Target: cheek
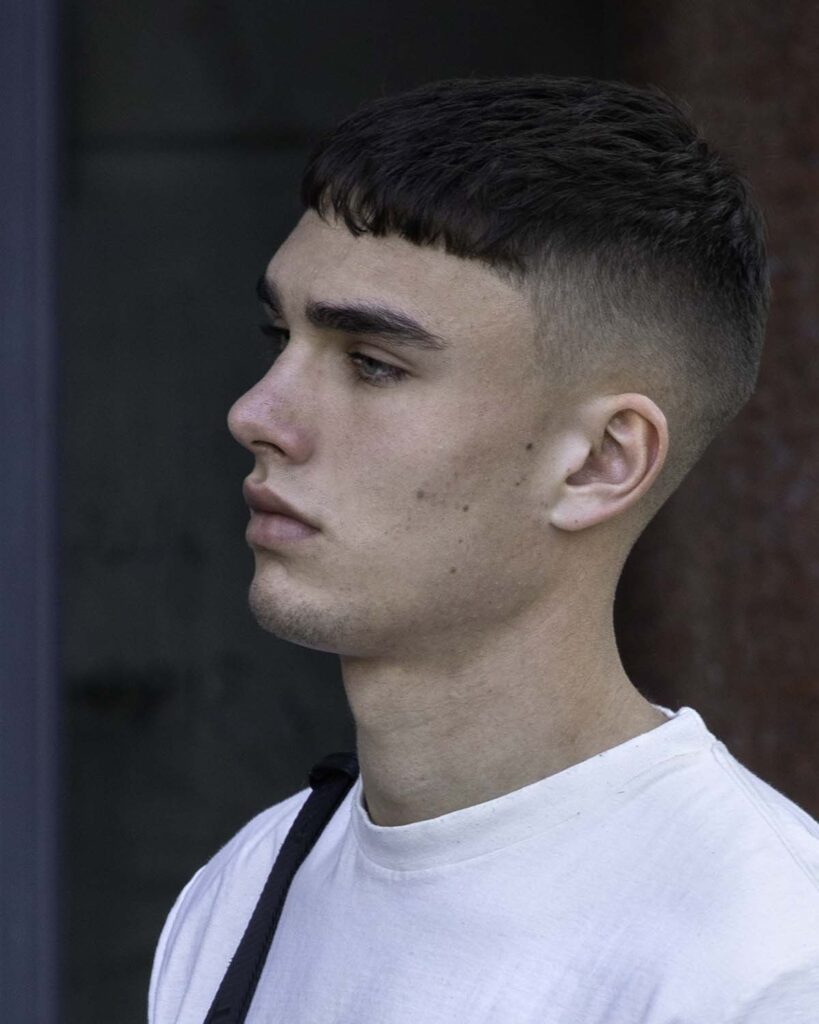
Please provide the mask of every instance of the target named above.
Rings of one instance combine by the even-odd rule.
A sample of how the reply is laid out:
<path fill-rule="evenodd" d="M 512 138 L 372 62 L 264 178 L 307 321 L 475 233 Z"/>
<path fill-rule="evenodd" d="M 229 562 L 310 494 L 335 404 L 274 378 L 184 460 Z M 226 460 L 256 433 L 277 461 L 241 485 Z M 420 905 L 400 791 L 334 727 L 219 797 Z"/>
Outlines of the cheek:
<path fill-rule="evenodd" d="M 476 428 L 445 440 L 425 450 L 407 453 L 405 458 L 395 458 L 390 468 L 391 493 L 401 512 L 402 525 L 405 531 L 420 531 L 428 542 L 435 536 L 452 537 L 455 533 L 465 538 L 485 531 L 499 520 L 513 521 L 516 501 L 523 497 L 522 487 L 527 477 L 525 440 L 516 448 L 497 431 L 480 430 Z"/>
<path fill-rule="evenodd" d="M 337 438 L 329 457 L 333 467 L 332 476 L 352 518 L 373 544 L 410 541 L 417 533 L 421 544 L 437 542 L 455 535 L 479 535 L 503 516 L 512 521 L 525 493 L 532 460 L 532 416 L 519 383 L 516 389 L 470 378 L 451 389 L 431 388 L 429 400 L 398 401 L 392 406 L 390 415 L 357 420 L 356 432 L 346 439 Z M 509 402 L 509 393 L 520 395 L 518 401 Z"/>

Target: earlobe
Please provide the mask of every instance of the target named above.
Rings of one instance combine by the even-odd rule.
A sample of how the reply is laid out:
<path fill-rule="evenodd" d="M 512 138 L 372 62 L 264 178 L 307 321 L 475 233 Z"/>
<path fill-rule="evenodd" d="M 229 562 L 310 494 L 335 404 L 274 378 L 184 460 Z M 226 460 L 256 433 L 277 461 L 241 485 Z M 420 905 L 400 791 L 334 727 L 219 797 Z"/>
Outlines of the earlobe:
<path fill-rule="evenodd" d="M 666 420 L 660 409 L 645 395 L 619 395 L 596 409 L 587 410 L 587 433 L 584 438 L 586 457 L 579 468 L 569 467 L 560 488 L 559 496 L 550 508 L 549 520 L 556 528 L 570 532 L 578 531 L 616 517 L 635 505 L 654 482 L 664 463 L 668 445 Z"/>

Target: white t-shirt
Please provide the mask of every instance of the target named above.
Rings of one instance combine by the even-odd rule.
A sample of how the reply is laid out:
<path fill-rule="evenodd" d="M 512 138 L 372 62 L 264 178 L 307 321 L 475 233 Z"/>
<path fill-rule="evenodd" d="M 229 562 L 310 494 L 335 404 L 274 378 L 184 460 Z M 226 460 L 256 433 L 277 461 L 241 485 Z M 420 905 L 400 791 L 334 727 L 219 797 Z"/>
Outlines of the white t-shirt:
<path fill-rule="evenodd" d="M 669 720 L 649 732 L 504 796 L 427 820 L 389 828 L 373 824 L 363 804 L 360 775 L 294 877 L 246 1024 L 817 1024 L 819 1020 L 819 822 L 739 763 L 689 706 L 674 713 L 661 707 Z M 156 950 L 149 993 L 149 1024 L 202 1024 L 290 825 L 311 791 L 306 788 L 254 817 L 188 882 L 168 916 Z"/>

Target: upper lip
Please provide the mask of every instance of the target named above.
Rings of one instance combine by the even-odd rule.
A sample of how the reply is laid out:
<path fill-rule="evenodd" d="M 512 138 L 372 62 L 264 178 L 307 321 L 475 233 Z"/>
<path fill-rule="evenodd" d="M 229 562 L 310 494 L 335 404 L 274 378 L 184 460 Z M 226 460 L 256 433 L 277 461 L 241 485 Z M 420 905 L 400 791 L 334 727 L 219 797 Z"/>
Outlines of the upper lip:
<path fill-rule="evenodd" d="M 245 500 L 249 507 L 257 511 L 282 514 L 300 521 L 315 528 L 316 524 L 273 491 L 255 485 L 246 479 L 242 489 Z"/>

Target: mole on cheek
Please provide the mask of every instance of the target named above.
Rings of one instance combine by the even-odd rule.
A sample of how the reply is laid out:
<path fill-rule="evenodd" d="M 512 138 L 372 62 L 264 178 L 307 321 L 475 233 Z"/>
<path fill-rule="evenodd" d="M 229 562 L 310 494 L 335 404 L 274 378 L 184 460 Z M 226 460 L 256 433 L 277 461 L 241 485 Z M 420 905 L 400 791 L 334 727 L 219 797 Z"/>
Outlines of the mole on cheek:
<path fill-rule="evenodd" d="M 457 573 L 455 572 L 457 571 L 456 567 L 451 567 L 449 571 L 450 573 L 451 574 Z"/>
<path fill-rule="evenodd" d="M 470 506 L 468 504 L 464 506 L 462 508 L 463 511 L 468 511 Z"/>
<path fill-rule="evenodd" d="M 525 447 L 526 447 L 526 450 L 531 450 L 533 446 L 533 444 L 532 442 L 528 442 Z"/>
<path fill-rule="evenodd" d="M 425 496 L 425 491 L 420 489 L 416 491 L 416 497 L 418 500 L 422 500 Z"/>

